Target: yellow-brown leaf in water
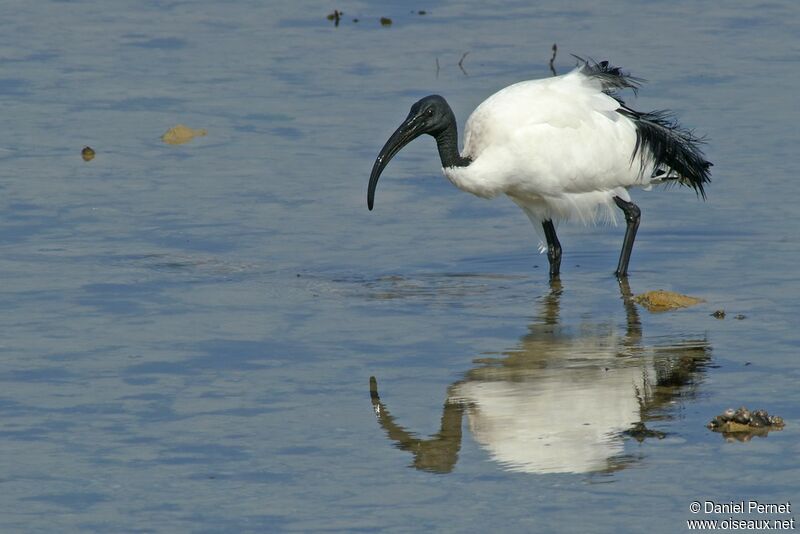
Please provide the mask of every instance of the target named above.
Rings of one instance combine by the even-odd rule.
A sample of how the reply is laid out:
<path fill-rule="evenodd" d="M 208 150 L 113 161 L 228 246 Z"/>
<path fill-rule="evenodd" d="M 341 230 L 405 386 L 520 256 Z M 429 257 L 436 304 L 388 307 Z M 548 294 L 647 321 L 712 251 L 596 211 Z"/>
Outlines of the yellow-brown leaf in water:
<path fill-rule="evenodd" d="M 161 138 L 165 143 L 174 145 L 181 144 L 191 141 L 193 138 L 207 135 L 207 130 L 203 129 L 193 129 L 181 124 L 178 124 L 163 134 Z"/>
<path fill-rule="evenodd" d="M 654 290 L 635 296 L 634 301 L 640 304 L 652 312 L 659 312 L 688 307 L 705 301 L 702 299 L 664 290 Z"/>

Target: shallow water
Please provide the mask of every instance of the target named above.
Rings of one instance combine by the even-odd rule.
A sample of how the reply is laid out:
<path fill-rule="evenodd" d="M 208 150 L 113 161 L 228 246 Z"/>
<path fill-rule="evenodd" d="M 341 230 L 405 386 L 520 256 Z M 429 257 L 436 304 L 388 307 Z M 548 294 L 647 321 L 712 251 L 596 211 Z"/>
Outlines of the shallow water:
<path fill-rule="evenodd" d="M 798 285 L 800 188 L 796 187 L 798 10 L 792 2 L 714 6 L 620 2 L 612 4 L 433 2 L 422 16 L 401 3 L 367 4 L 160 2 L 133 4 L 86 1 L 15 3 L 0 23 L 0 99 L 6 124 L 0 135 L 0 269 L 4 282 L 0 298 L 0 531 L 146 531 L 481 530 L 610 532 L 687 530 L 685 520 L 729 517 L 689 513 L 692 500 L 798 502 Z M 562 73 L 574 65 L 568 53 L 610 59 L 649 81 L 631 104 L 640 109 L 670 108 L 709 140 L 706 154 L 715 164 L 707 203 L 682 188 L 633 193 L 644 215 L 631 265 L 630 292 L 662 288 L 702 297 L 704 305 L 657 315 L 631 305 L 613 276 L 623 228 L 564 225 L 558 231 L 565 251 L 561 286 L 551 286 L 531 227 L 517 207 L 503 199 L 488 202 L 460 193 L 441 178 L 432 141 L 410 144 L 383 173 L 373 213 L 366 210 L 366 182 L 375 155 L 415 99 L 432 92 L 446 95 L 460 120 L 492 91 L 521 79 L 547 76 L 551 43 L 560 45 L 555 67 Z M 714 414 L 743 404 L 785 417 L 786 429 L 746 442 L 728 441 L 704 428 Z M 208 130 L 208 135 L 181 146 L 166 146 L 158 137 L 177 123 Z M 346 13 L 337 27 L 324 16 L 335 7 Z M 84 144 L 98 152 L 89 164 L 79 158 Z M 790 516 L 741 514 L 740 519 L 786 519 Z"/>

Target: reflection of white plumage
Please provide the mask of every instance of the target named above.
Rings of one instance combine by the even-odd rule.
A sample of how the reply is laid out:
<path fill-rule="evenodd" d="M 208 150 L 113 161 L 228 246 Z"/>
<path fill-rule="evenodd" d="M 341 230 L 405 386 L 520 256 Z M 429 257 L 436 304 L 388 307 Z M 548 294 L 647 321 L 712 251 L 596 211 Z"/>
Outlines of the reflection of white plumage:
<path fill-rule="evenodd" d="M 536 473 L 581 473 L 614 471 L 627 465 L 631 458 L 624 454 L 624 433 L 639 440 L 662 434 L 645 428 L 646 421 L 667 416 L 662 410 L 678 397 L 689 398 L 700 371 L 709 357 L 709 346 L 705 339 L 679 341 L 662 346 L 649 346 L 642 343 L 641 324 L 626 281 L 622 279 L 620 286 L 627 319 L 624 333 L 612 325 L 584 323 L 575 331 L 559 324 L 560 283 L 551 283 L 552 292 L 544 299 L 543 314 L 517 346 L 496 358 L 481 358 L 480 365 L 468 371 L 463 379 L 449 386 L 438 433 L 425 440 L 398 424 L 379 397 L 376 378 L 370 378 L 370 394 L 378 421 L 399 448 L 412 452 L 416 468 L 441 473 L 453 471 L 461 447 L 463 414 L 467 415 L 470 430 L 476 441 L 496 461 L 512 471 Z"/>
<path fill-rule="evenodd" d="M 624 452 L 624 443 L 619 434 L 641 421 L 641 403 L 647 396 L 649 381 L 655 374 L 652 358 L 621 356 L 617 336 L 610 334 L 605 337 L 592 336 L 573 339 L 573 343 L 557 338 L 550 344 L 538 341 L 513 357 L 527 361 L 522 368 L 515 366 L 491 367 L 451 388 L 449 400 L 466 404 L 470 431 L 477 442 L 491 454 L 492 458 L 511 470 L 542 473 L 578 473 L 604 471 L 611 467 L 613 459 Z"/>
<path fill-rule="evenodd" d="M 484 198 L 505 194 L 520 206 L 537 228 L 542 230 L 546 241 L 551 277 L 559 275 L 561 248 L 555 230 L 555 221 L 575 218 L 592 223 L 603 206 L 612 217 L 614 204 L 624 212 L 627 226 L 617 271 L 617 276 L 625 276 L 640 216 L 639 208 L 631 202 L 628 189 L 669 180 L 688 185 L 704 196 L 704 184 L 709 181 L 709 166 L 698 146 L 699 140 L 663 112 L 640 113 L 626 106 L 615 94 L 615 90 L 638 87 L 638 81 L 605 62 L 597 64 L 581 61 L 581 66 L 566 75 L 517 83 L 495 93 L 477 107 L 466 122 L 463 151 L 459 154 L 456 120 L 451 108 L 441 96 L 431 95 L 415 103 L 406 119 L 385 144 L 374 164 L 368 189 L 368 206 L 372 210 L 378 178 L 390 159 L 414 138 L 426 133 L 436 138 L 444 174 L 458 188 Z"/>

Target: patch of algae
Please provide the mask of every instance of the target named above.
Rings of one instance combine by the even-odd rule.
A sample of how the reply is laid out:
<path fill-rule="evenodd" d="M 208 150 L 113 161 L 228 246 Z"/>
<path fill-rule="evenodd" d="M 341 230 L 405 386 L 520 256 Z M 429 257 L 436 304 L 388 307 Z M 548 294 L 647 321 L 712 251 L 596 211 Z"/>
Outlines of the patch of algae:
<path fill-rule="evenodd" d="M 203 129 L 193 129 L 181 124 L 178 124 L 170 129 L 162 135 L 161 140 L 168 144 L 174 145 L 187 143 L 196 137 L 207 135 L 207 130 Z"/>
<path fill-rule="evenodd" d="M 683 308 L 695 305 L 705 300 L 669 291 L 658 289 L 660 290 L 649 291 L 634 297 L 634 301 L 643 306 L 652 312 L 661 312 Z"/>

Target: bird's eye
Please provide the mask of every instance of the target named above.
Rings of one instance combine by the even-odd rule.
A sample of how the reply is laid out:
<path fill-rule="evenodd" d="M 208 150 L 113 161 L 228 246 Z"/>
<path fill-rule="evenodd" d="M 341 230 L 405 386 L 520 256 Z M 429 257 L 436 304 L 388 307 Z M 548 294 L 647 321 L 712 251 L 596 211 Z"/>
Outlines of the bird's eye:
<path fill-rule="evenodd" d="M 434 109 L 431 107 L 426 109 L 425 113 L 428 117 L 432 117 L 434 114 Z"/>

